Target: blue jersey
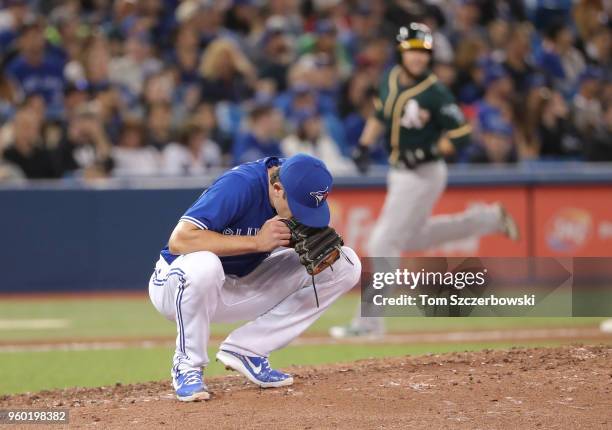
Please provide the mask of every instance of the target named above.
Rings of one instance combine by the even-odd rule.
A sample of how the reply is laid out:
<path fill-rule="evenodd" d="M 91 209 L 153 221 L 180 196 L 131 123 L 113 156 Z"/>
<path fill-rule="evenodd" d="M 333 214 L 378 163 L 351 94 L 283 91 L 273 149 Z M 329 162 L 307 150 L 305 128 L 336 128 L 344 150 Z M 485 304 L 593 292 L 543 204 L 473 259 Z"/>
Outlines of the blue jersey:
<path fill-rule="evenodd" d="M 26 95 L 35 94 L 40 94 L 44 99 L 47 105 L 47 109 L 51 111 L 60 112 L 63 108 L 63 102 L 65 81 L 63 72 L 64 66 L 63 60 L 56 54 L 47 52 L 44 56 L 43 61 L 37 65 L 31 65 L 21 56 L 16 57 L 6 68 L 6 74 L 19 83 Z"/>
<path fill-rule="evenodd" d="M 253 133 L 239 134 L 235 141 L 233 150 L 234 158 L 234 164 L 238 164 L 266 157 L 280 156 L 282 151 L 278 142 L 274 140 L 266 141 L 260 141 Z"/>
<path fill-rule="evenodd" d="M 186 212 L 180 219 L 191 223 L 201 229 L 205 229 L 228 235 L 255 236 L 266 221 L 277 214 L 269 201 L 267 168 L 273 165 L 279 165 L 282 160 L 271 157 L 240 165 L 221 175 L 198 199 Z M 252 253 L 236 256 L 220 257 L 225 273 L 243 276 L 253 271 L 270 253 Z M 170 265 L 178 255 L 171 254 L 167 245 L 161 252 L 162 256 Z"/>

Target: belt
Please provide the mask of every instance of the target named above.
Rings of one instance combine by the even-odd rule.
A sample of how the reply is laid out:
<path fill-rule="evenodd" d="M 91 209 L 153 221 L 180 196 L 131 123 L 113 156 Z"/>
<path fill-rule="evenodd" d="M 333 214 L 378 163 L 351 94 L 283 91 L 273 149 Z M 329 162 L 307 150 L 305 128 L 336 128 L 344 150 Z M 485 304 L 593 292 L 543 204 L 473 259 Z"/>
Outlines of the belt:
<path fill-rule="evenodd" d="M 396 161 L 392 163 L 392 167 L 403 169 L 415 169 L 421 165 L 427 163 L 441 159 L 441 156 L 437 147 L 425 148 L 420 147 L 415 149 L 408 149 L 401 151 L 399 156 Z"/>

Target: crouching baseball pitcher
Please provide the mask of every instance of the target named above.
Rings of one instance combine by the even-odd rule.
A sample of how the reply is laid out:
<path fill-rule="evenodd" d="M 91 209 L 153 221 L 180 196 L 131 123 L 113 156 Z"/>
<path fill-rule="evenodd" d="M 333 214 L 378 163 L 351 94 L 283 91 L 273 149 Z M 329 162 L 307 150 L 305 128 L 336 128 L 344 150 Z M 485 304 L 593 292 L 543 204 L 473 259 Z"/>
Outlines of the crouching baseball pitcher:
<path fill-rule="evenodd" d="M 256 385 L 264 388 L 292 385 L 292 375 L 271 368 L 268 358 L 270 353 L 285 346 L 311 325 L 334 301 L 358 282 L 361 270 L 359 259 L 353 250 L 343 246 L 342 240 L 329 225 L 330 214 L 326 198 L 332 187 L 332 177 L 322 161 L 302 153 L 287 159 L 267 158 L 235 167 L 219 177 L 181 217 L 159 259 L 149 284 L 149 294 L 154 307 L 169 320 L 176 322 L 177 335 L 171 375 L 177 398 L 183 401 L 205 400 L 210 396 L 203 379 L 202 368 L 208 364 L 207 348 L 211 322 L 250 321 L 229 334 L 216 356 L 226 367 L 236 370 Z M 333 270 L 324 270 L 331 265 Z"/>

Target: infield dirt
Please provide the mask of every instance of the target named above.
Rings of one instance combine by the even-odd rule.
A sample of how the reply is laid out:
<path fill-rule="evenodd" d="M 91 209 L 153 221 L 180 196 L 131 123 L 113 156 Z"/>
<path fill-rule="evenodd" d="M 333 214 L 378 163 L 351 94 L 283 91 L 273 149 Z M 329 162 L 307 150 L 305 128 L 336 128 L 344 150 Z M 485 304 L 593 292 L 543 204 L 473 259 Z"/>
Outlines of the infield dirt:
<path fill-rule="evenodd" d="M 175 400 L 169 381 L 95 388 L 78 388 L 0 397 L 0 408 L 70 408 L 70 428 L 136 428 L 321 429 L 336 428 L 356 430 L 363 429 L 612 429 L 612 345 L 600 345 L 485 351 L 358 361 L 350 364 L 291 368 L 297 382 L 290 388 L 261 390 L 235 375 L 213 378 L 207 381 L 212 394 L 211 401 L 185 404 Z M 40 429 L 40 425 L 30 427 Z"/>

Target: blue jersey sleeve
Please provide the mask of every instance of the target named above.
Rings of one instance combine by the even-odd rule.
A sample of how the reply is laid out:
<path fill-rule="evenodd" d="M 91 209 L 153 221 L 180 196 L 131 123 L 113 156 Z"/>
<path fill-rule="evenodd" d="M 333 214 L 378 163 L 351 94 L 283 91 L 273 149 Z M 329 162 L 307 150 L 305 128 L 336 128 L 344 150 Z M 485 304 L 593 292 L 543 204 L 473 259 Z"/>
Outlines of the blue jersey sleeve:
<path fill-rule="evenodd" d="M 248 209 L 252 203 L 253 194 L 250 189 L 250 185 L 248 181 L 241 176 L 231 172 L 221 177 L 206 190 L 200 197 L 186 212 L 181 218 L 182 221 L 189 222 L 200 228 L 220 232 L 229 225 Z"/>

